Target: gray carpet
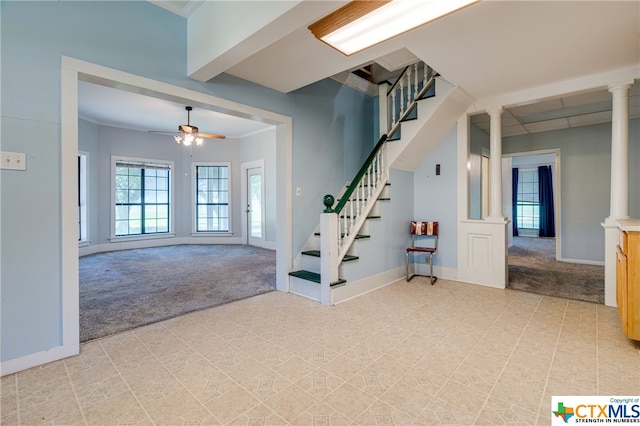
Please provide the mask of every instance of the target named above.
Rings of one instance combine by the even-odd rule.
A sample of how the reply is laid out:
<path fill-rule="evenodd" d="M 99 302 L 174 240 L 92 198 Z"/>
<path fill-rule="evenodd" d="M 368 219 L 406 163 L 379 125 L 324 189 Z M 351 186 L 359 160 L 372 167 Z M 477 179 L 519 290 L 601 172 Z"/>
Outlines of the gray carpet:
<path fill-rule="evenodd" d="M 603 304 L 604 300 L 604 266 L 599 266 L 555 261 L 555 239 L 541 238 L 514 237 L 514 245 L 509 248 L 509 282 L 506 288 L 540 294 Z"/>
<path fill-rule="evenodd" d="M 180 245 L 109 252 L 81 257 L 79 261 L 80 291 L 80 341 L 82 342 L 174 317 L 190 312 L 215 306 L 274 290 L 276 282 L 276 251 L 244 245 Z"/>

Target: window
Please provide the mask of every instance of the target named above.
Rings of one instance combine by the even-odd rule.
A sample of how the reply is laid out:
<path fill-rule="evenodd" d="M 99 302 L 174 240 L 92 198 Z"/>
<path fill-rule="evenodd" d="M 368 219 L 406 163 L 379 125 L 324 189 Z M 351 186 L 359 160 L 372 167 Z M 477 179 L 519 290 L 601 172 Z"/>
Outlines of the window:
<path fill-rule="evenodd" d="M 170 201 L 171 175 L 172 163 L 145 161 L 138 161 L 118 159 L 115 163 L 114 178 L 114 205 L 115 209 L 114 236 L 125 236 L 170 233 Z"/>
<path fill-rule="evenodd" d="M 78 153 L 78 192 L 77 196 L 78 200 L 78 242 L 84 242 L 88 241 L 87 212 L 87 165 L 88 155 L 85 153 Z"/>
<path fill-rule="evenodd" d="M 517 219 L 517 225 L 519 229 L 539 229 L 539 211 L 540 211 L 538 183 L 538 170 L 521 170 L 518 172 Z"/>
<path fill-rule="evenodd" d="M 229 170 L 231 166 L 227 163 L 209 163 L 205 164 L 195 164 L 195 228 L 196 232 L 229 232 L 230 228 L 229 200 L 230 196 L 230 175 Z"/>

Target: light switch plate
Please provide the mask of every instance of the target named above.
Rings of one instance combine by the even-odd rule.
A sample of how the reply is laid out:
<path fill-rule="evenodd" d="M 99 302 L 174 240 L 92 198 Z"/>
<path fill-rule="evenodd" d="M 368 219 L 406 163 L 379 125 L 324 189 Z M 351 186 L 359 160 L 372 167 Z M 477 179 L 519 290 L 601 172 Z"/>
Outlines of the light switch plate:
<path fill-rule="evenodd" d="M 26 154 L 22 153 L 10 152 L 2 151 L 0 155 L 0 169 L 5 170 L 13 170 L 26 171 Z"/>

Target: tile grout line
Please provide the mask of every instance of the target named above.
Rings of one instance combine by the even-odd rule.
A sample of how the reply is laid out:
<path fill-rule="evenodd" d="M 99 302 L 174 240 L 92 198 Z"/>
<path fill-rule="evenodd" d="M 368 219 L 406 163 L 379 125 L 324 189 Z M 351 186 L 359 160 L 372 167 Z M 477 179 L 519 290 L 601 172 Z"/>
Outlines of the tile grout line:
<path fill-rule="evenodd" d="M 126 386 L 129 391 L 133 396 L 147 417 L 150 422 L 155 425 L 156 424 L 153 420 L 144 406 L 127 381 L 123 376 L 118 367 L 113 360 L 111 356 L 108 352 L 104 347 L 102 341 L 98 341 L 99 345 L 117 372 L 120 378 Z M 132 331 L 128 331 L 129 333 L 134 334 Z M 138 337 L 134 335 L 137 338 Z"/>
<path fill-rule="evenodd" d="M 376 396 L 376 400 L 366 408 L 369 409 L 374 403 L 379 402 L 388 405 L 384 402 L 380 400 L 380 397 L 387 393 L 391 387 L 399 383 L 402 378 L 408 373 L 405 372 L 399 376 L 388 389 L 378 396 Z M 436 346 L 443 341 L 450 335 L 455 331 L 456 327 L 453 327 L 449 332 L 441 337 L 426 354 L 419 359 L 421 360 L 428 356 L 431 351 L 435 350 Z M 400 409 L 398 410 L 407 415 L 413 418 L 417 421 L 424 411 L 425 410 L 421 411 L 419 415 L 415 416 Z M 443 307 L 441 312 L 431 318 L 425 325 L 431 322 L 446 310 Z M 425 303 L 416 308 L 410 313 L 404 316 L 408 317 L 412 315 L 412 313 L 426 305 L 429 303 Z M 444 383 L 440 388 L 446 385 L 451 379 L 449 376 Z M 448 403 L 434 395 L 433 397 L 443 402 Z M 410 336 L 407 336 L 398 343 L 401 343 Z M 387 354 L 391 349 L 390 349 L 382 354 Z M 448 303 L 447 307 L 450 307 L 452 303 Z M 390 327 L 389 325 L 383 329 Z M 467 355 L 464 359 L 465 359 L 469 356 Z M 497 321 L 497 317 L 494 322 Z M 485 332 L 484 336 L 488 332 Z"/>
<path fill-rule="evenodd" d="M 523 336 L 525 331 L 530 325 L 532 320 L 535 313 L 539 308 L 545 296 L 542 296 L 538 301 L 535 308 L 531 313 L 528 320 L 526 324 L 523 328 L 513 348 L 504 362 L 501 370 L 497 377 L 496 381 L 491 387 L 490 391 L 487 392 L 487 396 L 481 408 L 476 416 L 474 420 L 474 424 L 477 424 L 480 416 L 484 410 L 498 382 L 504 373 L 505 370 Z M 505 308 L 500 316 L 495 320 L 497 321 L 504 313 L 508 307 L 512 304 L 516 297 L 514 297 L 511 301 Z M 490 326 L 485 333 L 485 335 L 490 331 Z M 539 412 L 539 405 L 538 410 Z"/>
<path fill-rule="evenodd" d="M 21 417 L 21 413 L 20 402 L 21 398 L 19 396 L 19 381 L 18 376 L 20 373 L 19 372 L 15 373 L 14 372 L 14 376 L 16 391 L 16 417 L 19 425 L 22 424 Z"/>
<path fill-rule="evenodd" d="M 67 360 L 63 360 L 63 365 L 65 370 L 65 374 L 66 374 L 72 389 L 74 396 L 75 399 L 81 414 L 83 421 L 85 425 L 88 425 L 88 423 L 83 409 L 77 394 L 76 388 L 71 378 L 66 361 Z"/>
<path fill-rule="evenodd" d="M 221 372 L 240 388 L 248 392 L 253 397 L 253 393 L 245 388 L 244 386 L 204 356 L 197 350 L 170 329 L 165 327 L 166 332 L 167 331 L 173 335 L 195 352 L 202 356 L 205 361 Z M 200 401 L 173 371 L 166 369 L 189 393 L 211 416 L 222 424 L 219 419 L 205 404 Z M 258 403 L 229 421 L 232 422 L 248 412 L 262 405 L 275 415 L 281 417 L 269 407 L 264 405 L 263 401 L 258 401 Z M 223 337 L 213 333 L 218 337 L 251 358 L 255 359 L 234 344 Z M 150 351 L 162 365 L 166 367 L 164 363 L 154 353 Z M 258 360 L 255 362 L 259 362 L 262 366 L 271 370 L 270 368 Z M 144 342 L 141 342 L 145 347 Z M 243 329 L 247 329 L 244 326 Z"/>
<path fill-rule="evenodd" d="M 562 331 L 565 321 L 569 304 L 569 300 L 565 300 L 565 307 L 563 313 L 562 321 L 558 328 L 558 333 L 556 339 L 552 356 L 550 362 L 549 370 L 547 374 L 546 380 L 538 407 L 536 415 L 536 423 L 537 425 L 540 415 L 540 410 L 543 404 L 548 386 L 551 372 L 562 333 Z"/>

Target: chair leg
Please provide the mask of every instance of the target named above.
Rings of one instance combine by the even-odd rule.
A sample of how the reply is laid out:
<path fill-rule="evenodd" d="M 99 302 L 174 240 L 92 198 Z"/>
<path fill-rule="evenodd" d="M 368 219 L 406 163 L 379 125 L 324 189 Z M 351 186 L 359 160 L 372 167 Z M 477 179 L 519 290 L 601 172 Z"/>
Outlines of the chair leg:
<path fill-rule="evenodd" d="M 430 277 L 431 285 L 432 285 L 436 282 L 437 278 L 438 277 L 434 277 L 433 272 L 433 256 L 432 252 L 429 256 L 430 272 Z"/>
<path fill-rule="evenodd" d="M 409 271 L 409 252 L 407 251 L 405 255 L 406 273 L 406 281 L 409 282 L 413 276 L 410 276 Z"/>

